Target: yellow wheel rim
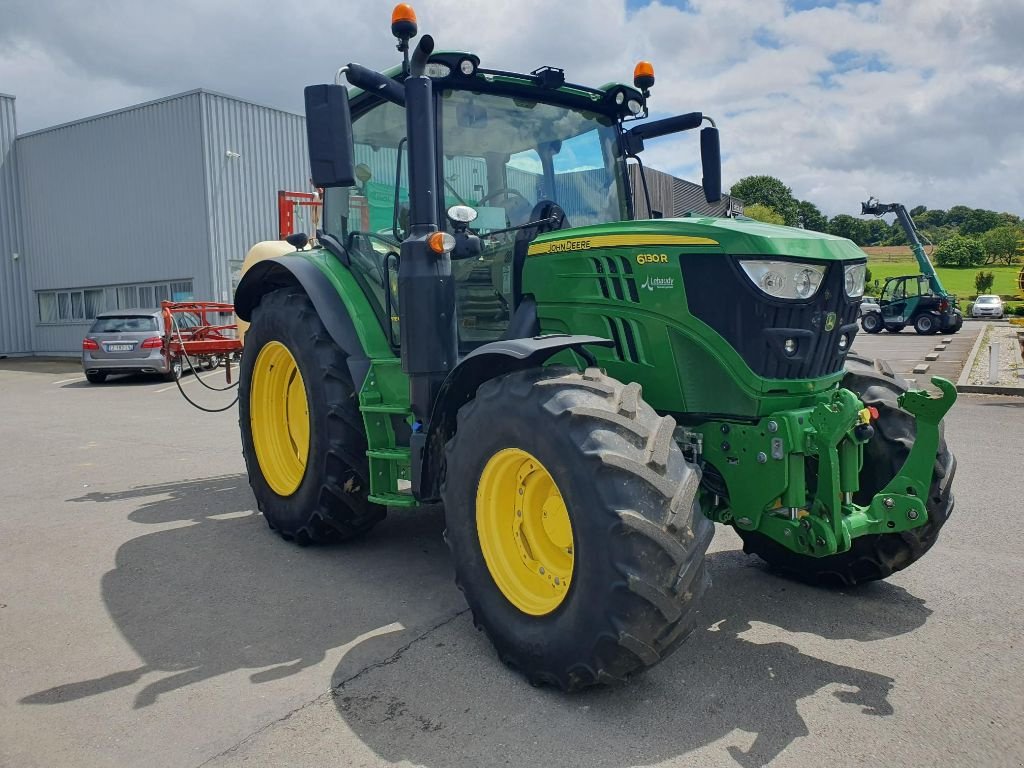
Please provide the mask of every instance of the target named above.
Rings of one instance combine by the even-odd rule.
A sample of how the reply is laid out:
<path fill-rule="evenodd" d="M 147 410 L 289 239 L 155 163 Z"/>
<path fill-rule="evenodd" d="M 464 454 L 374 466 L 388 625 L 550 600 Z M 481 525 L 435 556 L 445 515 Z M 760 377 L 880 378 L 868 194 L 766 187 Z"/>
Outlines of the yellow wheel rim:
<path fill-rule="evenodd" d="M 519 610 L 529 615 L 540 616 L 554 611 L 565 599 L 571 582 L 574 562 L 574 545 L 572 525 L 564 500 L 552 476 L 539 460 L 522 449 L 508 448 L 495 453 L 485 465 L 478 484 L 476 506 L 477 531 L 483 555 L 491 575 L 502 594 Z"/>
<path fill-rule="evenodd" d="M 293 356 L 281 342 L 271 341 L 261 349 L 254 364 L 251 380 L 250 407 L 250 427 L 257 459 L 264 478 L 272 490 L 280 496 L 291 496 L 301 483 L 305 470 L 309 449 L 309 422 L 308 405 L 303 379 Z"/>

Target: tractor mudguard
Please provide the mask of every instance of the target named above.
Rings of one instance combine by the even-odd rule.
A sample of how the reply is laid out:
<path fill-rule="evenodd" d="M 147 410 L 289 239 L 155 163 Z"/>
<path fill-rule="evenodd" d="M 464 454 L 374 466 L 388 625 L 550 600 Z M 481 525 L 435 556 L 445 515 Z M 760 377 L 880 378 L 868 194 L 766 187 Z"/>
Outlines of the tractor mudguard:
<path fill-rule="evenodd" d="M 235 311 L 237 316 L 246 322 L 250 320 L 252 310 L 259 302 L 263 295 L 278 288 L 297 283 L 308 296 L 332 339 L 348 356 L 347 362 L 357 392 L 361 386 L 369 369 L 369 359 L 345 305 L 339 298 L 338 291 L 323 271 L 304 257 L 295 255 L 279 257 L 258 262 L 245 272 L 235 292 Z"/>
<path fill-rule="evenodd" d="M 460 408 L 474 397 L 479 386 L 486 381 L 516 371 L 540 366 L 553 356 L 565 350 L 573 350 L 590 365 L 594 363 L 593 357 L 584 349 L 585 345 L 614 346 L 611 340 L 585 335 L 551 334 L 529 338 L 501 340 L 481 346 L 465 357 L 447 377 L 443 383 L 433 407 L 429 426 L 426 431 L 415 430 L 410 439 L 412 481 L 418 499 L 423 502 L 439 501 L 441 474 L 445 445 L 457 429 L 457 414 Z"/>

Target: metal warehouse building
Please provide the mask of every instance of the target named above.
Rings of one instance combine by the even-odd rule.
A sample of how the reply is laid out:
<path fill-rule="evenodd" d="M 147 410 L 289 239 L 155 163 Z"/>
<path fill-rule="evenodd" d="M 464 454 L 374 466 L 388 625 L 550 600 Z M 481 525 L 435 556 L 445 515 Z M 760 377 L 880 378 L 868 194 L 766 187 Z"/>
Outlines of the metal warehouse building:
<path fill-rule="evenodd" d="M 0 95 L 0 354 L 78 355 L 82 339 L 96 314 L 106 310 L 157 307 L 162 299 L 200 299 L 230 301 L 241 260 L 254 242 L 278 237 L 276 211 L 278 190 L 309 190 L 304 117 L 201 89 L 17 136 L 14 96 Z M 734 206 L 726 196 L 719 205 L 707 206 L 699 186 L 650 169 L 646 172 L 652 209 L 668 217 L 701 212 L 727 216 Z M 395 158 L 357 157 L 372 167 L 374 178 L 390 178 Z M 639 216 L 648 215 L 636 166 L 630 168 Z M 389 224 L 393 197 L 384 201 Z M 472 167 L 459 176 L 472 180 Z"/>
<path fill-rule="evenodd" d="M 256 241 L 276 238 L 276 191 L 309 188 L 304 117 L 203 90 L 197 90 L 34 132 L 16 135 L 15 98 L 0 96 L 0 354 L 78 354 L 85 331 L 97 312 L 119 308 L 156 307 L 163 298 L 231 300 L 233 274 L 250 246 Z"/>

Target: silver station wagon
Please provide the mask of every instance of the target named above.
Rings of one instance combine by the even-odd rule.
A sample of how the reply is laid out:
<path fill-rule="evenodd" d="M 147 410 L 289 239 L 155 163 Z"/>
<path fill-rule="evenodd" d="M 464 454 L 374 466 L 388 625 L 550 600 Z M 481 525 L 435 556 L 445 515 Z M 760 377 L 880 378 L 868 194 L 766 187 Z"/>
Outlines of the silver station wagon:
<path fill-rule="evenodd" d="M 96 384 L 104 382 L 109 375 L 138 373 L 159 374 L 169 381 L 180 378 L 182 371 L 182 361 L 180 357 L 171 358 L 165 340 L 167 335 L 162 314 L 159 310 L 121 310 L 103 313 L 98 316 L 82 343 L 82 365 L 88 381 Z M 178 322 L 183 326 L 189 321 L 180 318 Z"/>

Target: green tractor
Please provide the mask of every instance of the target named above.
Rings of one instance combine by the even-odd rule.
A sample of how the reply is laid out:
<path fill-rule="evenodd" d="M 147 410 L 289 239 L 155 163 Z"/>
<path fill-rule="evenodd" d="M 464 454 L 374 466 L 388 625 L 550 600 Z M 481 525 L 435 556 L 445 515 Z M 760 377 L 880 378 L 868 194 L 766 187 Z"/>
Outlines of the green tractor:
<path fill-rule="evenodd" d="M 940 424 L 957 396 L 949 382 L 935 378 L 938 396 L 910 390 L 882 364 L 851 356 L 866 258 L 850 240 L 728 217 L 635 220 L 627 164 L 652 138 L 699 127 L 706 199 L 720 199 L 718 128 L 700 113 L 644 122 L 654 71 L 642 62 L 631 86 L 613 83 L 598 89 L 567 83 L 561 70 L 546 67 L 527 74 L 485 69 L 473 53 L 435 52 L 429 35 L 409 50 L 417 27 L 409 8 L 399 5 L 391 23 L 405 62 L 385 75 L 351 63 L 331 83 L 305 89 L 312 181 L 325 189 L 323 223 L 315 248 L 294 237 L 294 250 L 250 263 L 236 291 L 236 313 L 248 323 L 238 395 L 243 449 L 254 497 L 272 530 L 299 544 L 346 540 L 367 532 L 392 508 L 443 502 L 457 585 L 503 661 L 534 682 L 571 690 L 623 680 L 666 657 L 695 627 L 697 605 L 708 583 L 704 559 L 716 523 L 734 527 L 748 552 L 810 583 L 854 585 L 886 578 L 929 550 L 952 510 L 954 462 Z"/>

